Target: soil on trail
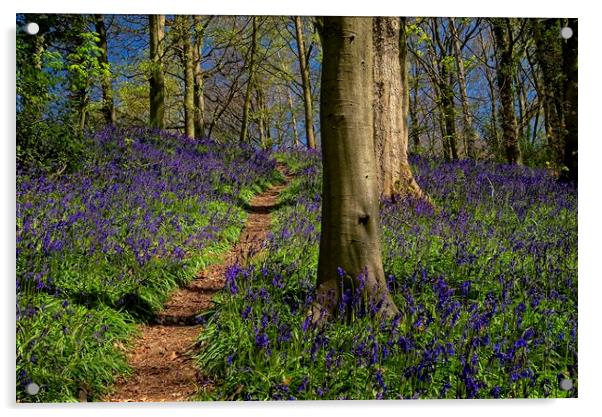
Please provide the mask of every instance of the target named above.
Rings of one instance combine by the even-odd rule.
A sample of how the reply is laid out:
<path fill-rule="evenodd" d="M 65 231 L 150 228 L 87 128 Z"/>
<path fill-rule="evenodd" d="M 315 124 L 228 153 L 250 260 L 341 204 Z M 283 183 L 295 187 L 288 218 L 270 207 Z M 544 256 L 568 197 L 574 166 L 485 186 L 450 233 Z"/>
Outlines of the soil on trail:
<path fill-rule="evenodd" d="M 118 380 L 113 393 L 103 401 L 122 402 L 152 402 L 185 401 L 197 391 L 200 379 L 192 357 L 196 340 L 203 326 L 196 324 L 196 316 L 211 307 L 213 295 L 224 287 L 226 267 L 235 263 L 244 264 L 251 257 L 261 251 L 266 241 L 271 223 L 271 211 L 276 208 L 278 196 L 287 184 L 276 186 L 253 198 L 247 211 L 249 215 L 244 229 L 236 245 L 222 257 L 221 261 L 200 272 L 197 278 L 187 286 L 177 290 L 172 294 L 163 311 L 158 314 L 154 324 L 139 326 L 141 336 L 128 354 L 128 361 L 134 372 L 128 378 Z"/>

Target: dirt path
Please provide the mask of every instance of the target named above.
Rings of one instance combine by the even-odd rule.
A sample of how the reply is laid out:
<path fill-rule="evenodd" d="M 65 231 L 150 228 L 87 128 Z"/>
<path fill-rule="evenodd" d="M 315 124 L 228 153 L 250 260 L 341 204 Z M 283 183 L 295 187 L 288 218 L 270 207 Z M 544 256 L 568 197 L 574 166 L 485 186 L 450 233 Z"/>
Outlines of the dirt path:
<path fill-rule="evenodd" d="M 271 211 L 276 207 L 278 196 L 287 185 L 278 185 L 255 197 L 251 202 L 247 222 L 238 242 L 227 254 L 222 257 L 222 261 L 211 266 L 199 273 L 198 277 L 186 287 L 176 290 L 165 305 L 165 309 L 158 314 L 156 324 L 139 326 L 141 335 L 127 356 L 134 373 L 126 380 L 120 379 L 117 383 L 113 394 L 106 397 L 103 401 L 122 402 L 150 402 L 185 401 L 197 391 L 198 375 L 192 357 L 194 345 L 202 326 L 197 324 L 194 317 L 211 306 L 213 295 L 224 287 L 226 266 L 236 263 L 244 263 L 252 256 L 260 251 L 267 238 L 271 223 Z"/>

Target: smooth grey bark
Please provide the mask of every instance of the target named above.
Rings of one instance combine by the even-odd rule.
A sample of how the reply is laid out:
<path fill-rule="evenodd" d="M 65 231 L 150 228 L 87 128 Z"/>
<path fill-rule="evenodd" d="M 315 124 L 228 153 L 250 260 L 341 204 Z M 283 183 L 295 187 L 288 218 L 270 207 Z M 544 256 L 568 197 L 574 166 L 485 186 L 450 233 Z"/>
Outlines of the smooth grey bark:
<path fill-rule="evenodd" d="M 378 314 L 384 317 L 391 317 L 399 313 L 386 286 L 381 257 L 377 171 L 373 134 L 373 108 L 374 86 L 373 71 L 372 18 L 336 17 L 324 17 L 321 34 L 324 54 L 321 85 L 320 118 L 322 141 L 323 183 L 322 211 L 316 299 L 311 311 L 314 321 L 321 322 L 328 316 L 337 313 L 337 305 L 345 291 L 363 288 L 363 293 L 369 304 L 381 306 Z M 345 313 L 350 314 L 348 307 Z"/>

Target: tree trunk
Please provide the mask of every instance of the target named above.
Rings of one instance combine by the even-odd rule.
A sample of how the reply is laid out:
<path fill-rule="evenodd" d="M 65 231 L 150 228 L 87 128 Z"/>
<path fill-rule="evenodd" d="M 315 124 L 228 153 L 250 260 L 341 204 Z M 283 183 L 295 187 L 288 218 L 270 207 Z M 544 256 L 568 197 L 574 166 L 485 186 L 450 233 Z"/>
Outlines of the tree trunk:
<path fill-rule="evenodd" d="M 295 147 L 299 147 L 300 142 L 297 127 L 296 117 L 293 104 L 292 97 L 290 90 L 287 85 L 285 86 L 287 94 L 288 103 L 291 119 L 294 144 Z"/>
<path fill-rule="evenodd" d="M 361 291 L 369 303 L 365 307 L 380 306 L 378 314 L 384 317 L 391 317 L 399 313 L 386 286 L 381 257 L 378 188 L 373 132 L 373 110 L 372 105 L 374 94 L 373 71 L 372 18 L 336 17 L 323 17 L 322 34 L 324 58 L 322 69 L 320 116 L 322 139 L 323 183 L 322 213 L 316 301 L 312 309 L 313 319 L 319 322 L 329 315 L 344 311 L 350 317 L 350 305 L 338 304 L 346 292 Z"/>
<path fill-rule="evenodd" d="M 527 107 L 527 100 L 526 95 L 524 90 L 524 86 L 521 82 L 520 78 L 520 74 L 518 72 L 515 76 L 515 83 L 518 101 L 518 111 L 517 134 L 519 139 L 525 142 L 529 142 L 528 134 L 529 136 L 529 131 L 528 127 L 531 115 L 529 113 Z"/>
<path fill-rule="evenodd" d="M 562 49 L 559 34 L 561 27 L 559 19 L 545 19 L 543 22 L 539 20 L 533 20 L 533 36 L 536 46 L 536 56 L 542 73 L 543 89 L 543 96 L 545 101 L 546 117 L 549 128 L 547 136 L 550 150 L 550 158 L 554 168 L 558 170 L 562 161 L 563 149 L 564 125 L 563 115 L 564 81 L 564 76 L 561 72 L 562 68 Z"/>
<path fill-rule="evenodd" d="M 265 95 L 263 90 L 261 86 L 256 86 L 256 98 L 258 114 L 257 118 L 260 135 L 260 144 L 263 149 L 268 150 L 272 145 L 272 141 L 270 131 L 270 121 L 269 112 L 266 104 Z"/>
<path fill-rule="evenodd" d="M 465 153 L 466 157 L 474 159 L 475 158 L 474 147 L 476 140 L 476 132 L 474 128 L 469 106 L 467 91 L 467 84 L 464 63 L 461 51 L 461 44 L 455 24 L 454 18 L 450 18 L 449 24 L 453 40 L 453 44 L 455 55 L 456 68 L 458 73 L 459 86 L 463 117 L 463 132 Z"/>
<path fill-rule="evenodd" d="M 205 107 L 203 81 L 203 73 L 201 63 L 202 52 L 204 41 L 201 26 L 201 16 L 194 16 L 194 20 L 195 32 L 193 53 L 194 65 L 194 129 L 196 137 L 201 138 L 205 137 L 205 125 L 204 121 Z"/>
<path fill-rule="evenodd" d="M 573 35 L 563 45 L 563 61 L 564 73 L 566 77 L 565 84 L 564 106 L 565 124 L 564 150 L 563 161 L 563 168 L 560 175 L 560 180 L 577 184 L 578 178 L 578 109 L 578 20 L 572 18 L 568 20 L 568 25 L 573 31 Z"/>
<path fill-rule="evenodd" d="M 413 150 L 417 155 L 420 151 L 420 130 L 418 124 L 418 77 L 417 66 L 413 74 L 412 87 L 412 97 L 411 95 L 412 105 L 408 105 L 410 124 L 411 128 L 411 132 L 409 136 L 412 138 L 413 144 L 414 149 Z"/>
<path fill-rule="evenodd" d="M 252 16 L 252 36 L 250 49 L 249 68 L 249 75 L 243 108 L 242 123 L 240 135 L 240 142 L 245 143 L 247 139 L 250 108 L 254 82 L 255 62 L 255 58 L 257 43 L 257 30 L 256 17 Z"/>
<path fill-rule="evenodd" d="M 498 128 L 498 116 L 497 97 L 495 85 L 495 78 L 488 64 L 484 66 L 484 73 L 487 83 L 489 95 L 490 111 L 490 123 L 491 129 L 490 133 L 492 137 L 490 141 L 493 146 L 493 153 L 497 160 L 501 150 Z M 485 55 L 484 59 L 487 64 L 489 60 L 484 38 L 482 32 L 479 35 L 481 47 Z"/>
<path fill-rule="evenodd" d="M 439 87 L 441 94 L 441 105 L 445 127 L 445 133 L 444 142 L 446 143 L 448 151 L 448 158 L 452 160 L 458 160 L 457 143 L 457 136 L 455 122 L 455 114 L 454 93 L 451 86 L 452 76 L 447 67 L 447 63 L 442 60 L 440 67 L 440 74 Z"/>
<path fill-rule="evenodd" d="M 99 38 L 99 47 L 102 52 L 98 59 L 100 63 L 105 69 L 106 73 L 101 80 L 102 95 L 103 97 L 102 110 L 105 120 L 108 125 L 116 125 L 116 114 L 113 99 L 113 94 L 111 76 L 109 69 L 107 38 L 106 28 L 103 15 L 95 15 L 95 28 Z"/>
<path fill-rule="evenodd" d="M 194 57 L 190 31 L 190 16 L 180 15 L 176 17 L 179 34 L 179 40 L 182 47 L 181 61 L 184 68 L 184 117 L 185 135 L 188 137 L 195 137 L 195 123 L 194 119 L 195 107 L 194 103 L 195 97 Z"/>
<path fill-rule="evenodd" d="M 403 93 L 401 105 L 402 119 L 402 133 L 401 137 L 403 142 L 402 146 L 406 155 L 405 159 L 407 163 L 407 157 L 409 142 L 409 91 L 408 62 L 407 58 L 408 52 L 406 25 L 406 17 L 399 17 L 399 60 L 401 80 L 401 88 Z"/>
<path fill-rule="evenodd" d="M 496 51 L 496 67 L 497 81 L 501 104 L 501 117 L 503 144 L 505 151 L 506 159 L 509 164 L 522 164 L 522 157 L 519 146 L 517 134 L 517 124 L 514 106 L 513 75 L 514 70 L 513 59 L 513 46 L 510 37 L 510 22 L 508 18 L 493 18 L 491 21 L 494 34 L 495 47 Z"/>
<path fill-rule="evenodd" d="M 316 149 L 316 143 L 313 125 L 313 117 L 312 100 L 310 79 L 310 75 L 305 48 L 304 39 L 302 29 L 302 22 L 300 16 L 295 16 L 294 20 L 295 24 L 297 45 L 299 57 L 300 70 L 302 79 L 302 86 L 304 99 L 305 121 L 305 126 L 307 138 L 307 147 L 311 149 Z"/>
<path fill-rule="evenodd" d="M 150 84 L 150 127 L 162 129 L 165 127 L 164 121 L 165 117 L 165 88 L 163 68 L 162 62 L 163 48 L 162 44 L 164 35 L 165 15 L 149 15 L 150 47 L 150 59 L 152 63 L 151 74 L 149 82 Z"/>
<path fill-rule="evenodd" d="M 408 140 L 406 91 L 407 93 L 407 76 L 405 76 L 405 47 L 400 48 L 400 30 L 404 30 L 400 24 L 400 19 L 395 17 L 375 17 L 373 21 L 374 73 L 374 137 L 377 165 L 377 174 L 378 194 L 384 198 L 393 200 L 399 197 L 424 198 L 423 194 L 413 177 L 408 161 L 407 154 Z"/>

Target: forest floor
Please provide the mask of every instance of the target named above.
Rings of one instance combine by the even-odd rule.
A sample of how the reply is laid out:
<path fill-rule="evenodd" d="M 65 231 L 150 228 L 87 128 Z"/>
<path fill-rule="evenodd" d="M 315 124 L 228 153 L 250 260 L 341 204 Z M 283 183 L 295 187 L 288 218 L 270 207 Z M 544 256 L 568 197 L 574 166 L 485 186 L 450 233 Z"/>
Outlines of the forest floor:
<path fill-rule="evenodd" d="M 184 401 L 197 392 L 201 375 L 193 360 L 194 348 L 199 333 L 203 330 L 203 325 L 197 324 L 196 317 L 211 307 L 213 295 L 224 287 L 226 270 L 228 266 L 236 264 L 244 265 L 252 257 L 261 251 L 269 233 L 271 225 L 271 212 L 277 207 L 279 194 L 285 189 L 290 177 L 285 174 L 286 180 L 285 184 L 275 186 L 254 197 L 247 209 L 249 215 L 239 240 L 230 251 L 223 255 L 221 260 L 200 272 L 195 280 L 186 286 L 175 291 L 170 297 L 163 310 L 158 314 L 153 324 L 139 324 L 140 335 L 128 354 L 128 361 L 133 371 L 129 377 L 119 379 L 113 392 L 102 401 L 123 402 L 153 402 Z"/>

